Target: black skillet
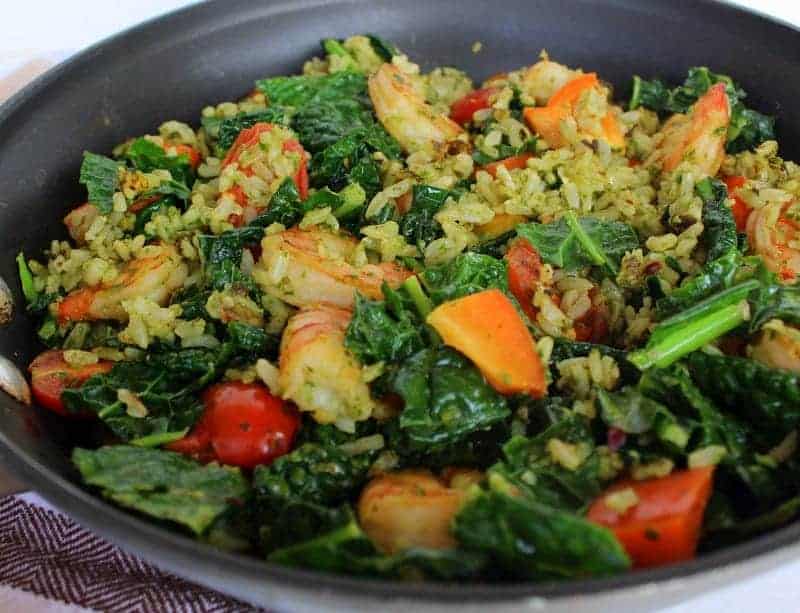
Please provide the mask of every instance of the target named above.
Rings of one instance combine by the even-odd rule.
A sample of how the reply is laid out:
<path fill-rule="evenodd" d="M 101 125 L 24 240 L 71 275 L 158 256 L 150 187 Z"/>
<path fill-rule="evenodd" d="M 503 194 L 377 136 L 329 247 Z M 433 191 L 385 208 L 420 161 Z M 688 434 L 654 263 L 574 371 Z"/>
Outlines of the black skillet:
<path fill-rule="evenodd" d="M 800 33 L 791 27 L 739 9 L 709 1 L 604 0 L 563 1 L 531 0 L 422 0 L 253 2 L 248 0 L 218 1 L 178 11 L 105 41 L 52 70 L 5 104 L 0 113 L 0 271 L 22 306 L 13 259 L 20 250 L 37 255 L 52 237 L 65 236 L 60 218 L 86 195 L 76 181 L 83 149 L 105 153 L 125 138 L 150 131 L 168 117 L 196 123 L 203 105 L 246 95 L 258 77 L 298 72 L 304 60 L 317 52 L 320 38 L 372 31 L 393 41 L 426 68 L 447 63 L 467 70 L 477 81 L 493 73 L 532 63 L 544 47 L 559 61 L 595 71 L 617 86 L 622 98 L 632 73 L 678 81 L 689 66 L 706 65 L 735 77 L 751 95 L 747 104 L 776 116 L 784 157 L 800 158 Z M 81 488 L 66 457 L 70 447 L 86 437 L 86 425 L 75 427 L 37 408 L 26 407 L 0 392 L 0 462 L 7 470 L 88 527 L 165 568 L 254 603 L 281 609 L 317 610 L 323 606 L 345 610 L 473 608 L 479 610 L 548 606 L 573 610 L 624 605 L 628 611 L 668 604 L 697 591 L 747 576 L 800 553 L 800 523 L 688 563 L 601 580 L 505 585 L 414 585 L 354 579 L 276 567 L 254 559 L 225 554 L 117 510 Z M 0 328 L 0 353 L 23 368 L 38 351 L 33 322 L 20 309 L 10 325 Z M 475 41 L 484 43 L 480 54 L 470 51 Z"/>

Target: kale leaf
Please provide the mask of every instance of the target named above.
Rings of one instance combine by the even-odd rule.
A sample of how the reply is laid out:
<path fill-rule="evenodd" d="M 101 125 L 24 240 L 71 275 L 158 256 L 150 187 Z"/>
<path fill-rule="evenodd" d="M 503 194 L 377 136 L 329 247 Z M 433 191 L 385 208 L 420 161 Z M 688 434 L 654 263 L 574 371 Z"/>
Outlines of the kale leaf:
<path fill-rule="evenodd" d="M 696 184 L 695 189 L 697 193 L 703 200 L 702 221 L 704 226 L 703 239 L 707 247 L 707 261 L 713 261 L 730 253 L 737 251 L 738 244 L 736 224 L 731 209 L 726 205 L 728 194 L 725 184 L 715 179 L 706 178 Z"/>
<path fill-rule="evenodd" d="M 490 469 L 490 474 L 499 474 L 507 481 L 536 500 L 551 507 L 576 511 L 588 503 L 599 494 L 602 488 L 599 471 L 600 461 L 594 447 L 593 437 L 587 419 L 573 413 L 534 437 L 515 436 L 503 446 L 504 460 Z M 553 438 L 573 446 L 580 462 L 577 466 L 568 468 L 555 461 L 548 451 L 548 444 Z"/>
<path fill-rule="evenodd" d="M 775 443 L 800 424 L 800 375 L 789 371 L 774 369 L 753 360 L 737 357 L 694 352 L 685 361 L 693 381 L 703 392 L 727 410 L 745 419 L 757 430 L 771 433 Z"/>
<path fill-rule="evenodd" d="M 331 530 L 313 539 L 275 551 L 268 556 L 269 561 L 286 565 L 331 572 L 344 572 L 357 575 L 408 579 L 424 577 L 432 579 L 451 580 L 475 576 L 485 565 L 485 557 L 478 553 L 455 549 L 445 550 L 411 549 L 389 556 L 379 554 L 359 526 L 351 510 L 345 509 L 341 514 L 342 521 Z"/>
<path fill-rule="evenodd" d="M 505 261 L 470 251 L 459 255 L 448 263 L 426 268 L 419 276 L 433 303 L 438 304 L 492 288 L 496 288 L 508 293 L 508 282 Z"/>
<path fill-rule="evenodd" d="M 371 451 L 354 455 L 348 454 L 342 446 L 309 442 L 298 447 L 288 454 L 279 458 L 269 466 L 258 466 L 254 473 L 253 484 L 255 495 L 251 504 L 259 526 L 259 540 L 264 551 L 268 552 L 316 537 L 341 521 L 340 506 L 357 493 L 367 479 L 367 473 L 375 458 L 375 452 Z"/>
<path fill-rule="evenodd" d="M 104 156 L 88 152 L 84 152 L 82 165 L 81 165 L 79 182 L 87 187 L 88 195 L 88 202 L 94 205 L 104 214 L 110 213 L 113 206 L 112 199 L 119 186 L 119 170 L 122 164 L 114 160 Z"/>
<path fill-rule="evenodd" d="M 630 561 L 618 541 L 608 529 L 591 523 L 570 512 L 553 508 L 527 496 L 515 496 L 492 489 L 480 493 L 463 506 L 453 521 L 453 531 L 457 539 L 465 549 L 485 553 L 501 570 L 504 575 L 525 579 L 546 579 L 611 575 L 630 569 Z"/>
<path fill-rule="evenodd" d="M 73 449 L 72 459 L 86 484 L 100 488 L 104 496 L 118 504 L 158 519 L 170 521 L 184 526 L 197 535 L 204 533 L 218 517 L 229 509 L 233 501 L 243 499 L 248 493 L 248 484 L 238 468 L 226 467 L 214 464 L 202 465 L 177 453 L 160 450 L 120 445 L 102 447 L 96 450 Z"/>
<path fill-rule="evenodd" d="M 378 166 L 371 156 L 377 151 L 394 160 L 400 156 L 400 148 L 396 140 L 387 133 L 380 124 L 374 123 L 368 126 L 362 126 L 349 130 L 347 134 L 321 151 L 315 154 L 310 165 L 310 180 L 313 186 L 320 188 L 327 185 L 334 190 L 340 190 L 350 183 L 359 183 L 370 199 L 382 188 Z"/>
<path fill-rule="evenodd" d="M 399 293 L 384 285 L 383 290 L 385 301 L 371 301 L 358 294 L 353 315 L 346 332 L 345 345 L 363 364 L 370 364 L 382 361 L 391 363 L 398 362 L 424 348 L 426 343 L 423 334 L 422 323 L 411 308 L 404 301 Z"/>
<path fill-rule="evenodd" d="M 357 72 L 346 70 L 323 76 L 307 76 L 279 77 L 261 80 L 256 83 L 257 88 L 267 95 L 271 105 L 291 106 L 295 109 L 292 119 L 292 126 L 304 147 L 314 154 L 335 143 L 355 129 L 368 127 L 374 124 L 369 98 L 366 89 L 366 76 Z"/>
<path fill-rule="evenodd" d="M 615 221 L 605 221 L 590 217 L 577 218 L 573 212 L 568 212 L 561 219 L 548 224 L 530 223 L 517 226 L 518 235 L 528 240 L 536 249 L 544 261 L 569 271 L 577 270 L 590 265 L 596 265 L 615 275 L 623 254 L 639 247 L 638 235 L 632 227 L 624 223 Z"/>
<path fill-rule="evenodd" d="M 656 309 L 659 319 L 664 319 L 676 313 L 689 308 L 707 298 L 729 287 L 733 284 L 741 262 L 741 257 L 738 251 L 731 251 L 717 259 L 706 263 L 702 271 L 660 299 L 656 303 Z"/>
<path fill-rule="evenodd" d="M 91 377 L 81 387 L 65 389 L 61 397 L 68 411 L 94 413 L 121 439 L 142 446 L 156 446 L 180 438 L 198 419 L 202 411 L 202 404 L 197 396 L 198 392 L 220 377 L 226 367 L 243 362 L 252 362 L 273 352 L 276 344 L 275 339 L 258 329 L 239 323 L 229 325 L 227 339 L 215 349 L 195 348 L 150 352 L 144 360 L 139 362 L 117 362 L 109 372 Z M 118 394 L 119 390 L 127 390 L 134 394 L 146 408 L 146 415 L 131 413 Z"/>
<path fill-rule="evenodd" d="M 169 171 L 174 181 L 187 186 L 191 185 L 194 175 L 188 156 L 184 154 L 169 156 L 162 147 L 145 138 L 139 138 L 129 145 L 125 153 L 125 158 L 138 170 L 145 172 L 150 172 L 157 169 L 163 169 Z"/>
<path fill-rule="evenodd" d="M 252 279 L 241 270 L 241 263 L 244 246 L 259 243 L 264 234 L 264 228 L 254 224 L 246 227 L 230 230 L 218 235 L 199 235 L 198 241 L 203 258 L 204 274 L 206 285 L 215 290 L 223 290 L 232 286 L 244 288 L 255 293 L 257 289 Z"/>
<path fill-rule="evenodd" d="M 615 393 L 610 393 L 602 389 L 597 390 L 598 400 L 600 405 L 603 422 L 628 434 L 641 434 L 652 432 L 668 452 L 679 454 L 685 450 L 689 441 L 693 424 L 682 425 L 672 412 L 662 404 L 646 396 L 637 387 L 629 386 Z"/>
<path fill-rule="evenodd" d="M 410 244 L 416 245 L 421 250 L 429 243 L 443 234 L 441 226 L 434 218 L 449 197 L 458 197 L 454 193 L 448 190 L 427 185 L 414 185 L 412 193 L 412 201 L 410 209 L 399 219 L 400 232 Z"/>
<path fill-rule="evenodd" d="M 485 430 L 506 418 L 510 413 L 506 400 L 487 384 L 478 370 L 465 358 L 451 349 L 441 346 L 436 348 L 424 349 L 408 358 L 402 363 L 393 377 L 392 386 L 394 391 L 403 397 L 406 405 L 399 418 L 400 427 L 417 443 L 440 444 L 462 440 L 477 430 Z"/>

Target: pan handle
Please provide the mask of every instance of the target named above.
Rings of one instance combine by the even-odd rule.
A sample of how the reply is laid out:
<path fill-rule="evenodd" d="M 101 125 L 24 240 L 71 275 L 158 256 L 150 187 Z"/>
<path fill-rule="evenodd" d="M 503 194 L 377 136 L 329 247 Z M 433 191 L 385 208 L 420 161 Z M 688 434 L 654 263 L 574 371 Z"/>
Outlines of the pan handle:
<path fill-rule="evenodd" d="M 19 493 L 26 491 L 28 488 L 9 474 L 7 470 L 0 464 L 0 497 L 2 497 Z"/>

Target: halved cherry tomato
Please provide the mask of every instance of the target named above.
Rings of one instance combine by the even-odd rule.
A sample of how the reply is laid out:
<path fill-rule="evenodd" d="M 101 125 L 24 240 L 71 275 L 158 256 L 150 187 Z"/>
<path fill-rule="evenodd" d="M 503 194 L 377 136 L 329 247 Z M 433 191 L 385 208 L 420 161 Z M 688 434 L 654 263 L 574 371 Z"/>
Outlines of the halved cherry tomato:
<path fill-rule="evenodd" d="M 513 242 L 505 257 L 508 267 L 509 289 L 519 302 L 524 312 L 533 320 L 537 314 L 537 310 L 533 305 L 533 297 L 539 286 L 541 275 L 542 261 L 536 249 L 525 239 L 519 238 Z"/>
<path fill-rule="evenodd" d="M 199 151 L 190 145 L 182 144 L 168 144 L 164 146 L 165 151 L 170 152 L 174 151 L 176 155 L 184 155 L 187 157 L 192 168 L 196 169 L 200 162 L 201 156 Z"/>
<path fill-rule="evenodd" d="M 474 113 L 480 110 L 490 108 L 491 104 L 490 99 L 493 94 L 499 90 L 495 87 L 488 87 L 474 91 L 455 101 L 451 106 L 450 117 L 454 121 L 462 126 L 472 121 Z"/>
<path fill-rule="evenodd" d="M 586 516 L 590 521 L 610 528 L 632 559 L 636 567 L 648 567 L 683 561 L 694 557 L 698 543 L 704 512 L 711 494 L 714 466 L 675 472 L 666 477 L 641 481 L 623 481 L 612 486 L 592 503 Z M 608 495 L 630 487 L 635 492 L 638 502 L 620 514 L 606 504 Z"/>
<path fill-rule="evenodd" d="M 274 124 L 260 122 L 241 131 L 223 160 L 222 167 L 226 166 L 237 160 L 244 150 L 259 143 L 260 135 L 273 130 Z M 308 155 L 300 143 L 296 139 L 285 140 L 282 148 L 284 152 L 295 152 L 300 154 L 300 162 L 297 170 L 293 178 L 296 184 L 301 201 L 308 197 L 309 181 L 307 166 Z"/>
<path fill-rule="evenodd" d="M 290 451 L 300 424 L 300 414 L 280 399 L 274 396 L 262 384 L 247 384 L 239 382 L 228 382 L 211 386 L 203 395 L 205 410 L 200 421 L 188 436 L 166 446 L 171 450 L 194 456 L 203 461 L 214 459 L 226 464 L 249 468 L 268 463 Z"/>
<path fill-rule="evenodd" d="M 746 178 L 742 176 L 737 175 L 726 177 L 723 179 L 727 187 L 728 193 L 733 200 L 732 212 L 738 231 L 743 232 L 746 230 L 747 223 L 751 210 L 745 201 L 736 194 L 736 190 L 741 187 L 746 183 Z"/>
<path fill-rule="evenodd" d="M 528 160 L 533 157 L 533 153 L 524 153 L 506 158 L 487 164 L 479 169 L 489 173 L 492 177 L 496 177 L 497 172 L 500 166 L 505 167 L 509 171 L 517 169 L 521 169 L 525 168 Z"/>
<path fill-rule="evenodd" d="M 94 364 L 79 367 L 73 366 L 66 362 L 63 351 L 59 350 L 48 350 L 36 357 L 29 367 L 32 379 L 32 394 L 38 404 L 63 416 L 78 417 L 86 417 L 88 414 L 79 414 L 68 412 L 61 399 L 62 392 L 68 388 L 79 387 L 93 375 L 108 372 L 113 366 L 112 362 L 102 360 Z"/>
<path fill-rule="evenodd" d="M 598 292 L 596 288 L 592 288 L 589 292 L 589 296 L 592 302 L 592 305 L 585 314 L 574 321 L 574 329 L 577 341 L 582 342 L 587 341 L 597 344 L 604 344 L 608 342 L 609 331 L 609 327 L 608 323 L 609 315 L 607 307 L 602 299 L 598 300 Z"/>

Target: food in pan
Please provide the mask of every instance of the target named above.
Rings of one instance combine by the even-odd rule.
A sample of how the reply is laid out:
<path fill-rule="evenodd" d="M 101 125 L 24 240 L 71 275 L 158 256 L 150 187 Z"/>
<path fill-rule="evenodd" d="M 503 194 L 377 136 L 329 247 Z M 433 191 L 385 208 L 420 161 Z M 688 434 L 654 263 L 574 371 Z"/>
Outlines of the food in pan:
<path fill-rule="evenodd" d="M 86 152 L 79 174 L 89 196 L 64 219 L 71 240 L 55 240 L 40 258 L 18 257 L 22 286 L 46 349 L 29 366 L 36 404 L 106 434 L 98 449 L 75 448 L 71 459 L 87 486 L 115 503 L 207 542 L 283 564 L 356 575 L 444 580 L 538 580 L 606 575 L 680 561 L 785 523 L 797 512 L 800 345 L 800 169 L 779 157 L 773 119 L 747 106 L 745 92 L 731 78 L 698 66 L 677 86 L 634 76 L 630 99 L 624 105 L 595 71 L 564 66 L 543 55 L 526 67 L 492 76 L 478 87 L 464 72 L 445 66 L 426 73 L 392 45 L 372 35 L 323 41 L 324 56 L 308 60 L 300 76 L 264 78 L 246 98 L 203 108 L 197 127 L 174 121 L 119 145 L 110 156 Z"/>

